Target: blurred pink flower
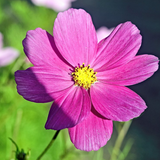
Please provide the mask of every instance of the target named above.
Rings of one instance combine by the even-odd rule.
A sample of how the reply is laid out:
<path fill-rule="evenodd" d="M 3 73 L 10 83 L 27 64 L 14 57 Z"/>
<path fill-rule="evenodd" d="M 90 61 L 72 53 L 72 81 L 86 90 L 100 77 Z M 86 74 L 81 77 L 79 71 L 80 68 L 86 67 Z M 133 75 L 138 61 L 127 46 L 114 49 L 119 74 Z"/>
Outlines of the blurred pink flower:
<path fill-rule="evenodd" d="M 28 100 L 34 102 L 42 103 L 54 101 L 51 107 L 45 127 L 48 129 L 60 130 L 68 127 L 71 140 L 76 148 L 87 151 L 96 150 L 105 145 L 111 136 L 113 127 L 111 121 L 127 121 L 138 116 L 146 109 L 146 105 L 143 99 L 134 92 L 125 86 L 133 85 L 141 82 L 152 76 L 154 72 L 158 69 L 158 58 L 152 55 L 147 54 L 136 56 L 141 44 L 142 38 L 138 29 L 135 25 L 130 22 L 119 24 L 108 37 L 97 43 L 97 36 L 90 15 L 81 9 L 70 9 L 62 13 L 59 13 L 54 23 L 53 33 L 54 37 L 46 31 L 39 28 L 28 31 L 26 37 L 23 41 L 24 51 L 30 61 L 34 66 L 22 71 L 16 71 L 15 77 L 18 93 Z"/>
<path fill-rule="evenodd" d="M 19 54 L 18 50 L 15 49 L 11 47 L 8 47 L 2 48 L 3 46 L 3 37 L 1 33 L 0 34 L 0 67 L 3 66 L 5 66 L 13 62 L 19 55 Z"/>
<path fill-rule="evenodd" d="M 58 12 L 61 11 L 63 11 L 71 7 L 71 2 L 76 1 L 74 0 L 32 0 L 32 2 L 36 5 L 44 6 L 52 9 Z"/>
<path fill-rule="evenodd" d="M 109 28 L 103 26 L 101 27 L 97 30 L 97 34 L 98 42 L 99 42 L 103 39 L 110 35 L 110 34 L 113 30 L 114 28 L 107 29 Z"/>

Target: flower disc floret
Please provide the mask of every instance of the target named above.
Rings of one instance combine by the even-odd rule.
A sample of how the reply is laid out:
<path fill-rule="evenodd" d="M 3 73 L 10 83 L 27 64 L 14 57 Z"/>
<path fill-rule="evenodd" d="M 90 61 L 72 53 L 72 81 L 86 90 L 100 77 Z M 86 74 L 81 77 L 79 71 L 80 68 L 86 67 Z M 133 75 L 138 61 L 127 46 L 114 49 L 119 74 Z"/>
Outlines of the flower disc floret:
<path fill-rule="evenodd" d="M 91 85 L 92 84 L 97 81 L 97 77 L 96 76 L 97 72 L 93 72 L 95 71 L 91 68 L 90 69 L 90 65 L 86 66 L 85 67 L 83 62 L 83 65 L 79 66 L 81 67 L 76 67 L 74 72 L 72 72 L 72 76 L 75 83 L 75 85 L 80 86 L 81 86 L 86 89 L 89 89 Z"/>

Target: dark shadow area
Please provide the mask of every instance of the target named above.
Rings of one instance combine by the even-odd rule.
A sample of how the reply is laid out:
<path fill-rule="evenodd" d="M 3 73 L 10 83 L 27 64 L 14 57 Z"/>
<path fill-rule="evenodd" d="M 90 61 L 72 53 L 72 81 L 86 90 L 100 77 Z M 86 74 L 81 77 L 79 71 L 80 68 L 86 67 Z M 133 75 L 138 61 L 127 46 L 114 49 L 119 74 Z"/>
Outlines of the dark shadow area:
<path fill-rule="evenodd" d="M 120 0 L 122 1 L 112 0 L 78 0 L 72 3 L 73 8 L 82 8 L 92 15 L 93 22 L 96 28 L 97 29 L 103 26 L 110 28 L 114 27 L 123 22 L 130 21 L 136 25 L 140 29 L 142 37 L 142 45 L 138 53 L 139 54 L 151 54 L 156 56 L 160 58 L 160 0 L 153 0 L 155 1 L 148 0 L 144 1 L 142 0 L 136 1 Z M 139 84 L 129 87 L 142 97 L 145 101 L 148 107 L 144 113 L 138 118 L 134 120 L 129 131 L 128 137 L 133 138 L 134 140 L 134 144 L 131 150 L 131 154 L 127 158 L 127 160 L 155 160 L 159 159 L 160 155 L 159 149 L 160 147 L 160 138 L 159 140 L 160 130 L 159 124 L 160 120 L 160 83 L 160 70 L 158 70 L 152 77 L 145 81 Z M 136 157 L 131 158 L 134 154 Z"/>
<path fill-rule="evenodd" d="M 57 97 L 55 98 L 55 96 L 54 89 L 49 91 L 46 90 L 46 84 L 45 80 L 40 79 L 43 77 L 36 77 L 36 76 L 33 70 L 32 72 L 32 67 L 25 70 L 20 70 L 15 73 L 15 78 L 17 85 L 17 90 L 20 95 L 27 100 L 32 102 L 39 103 L 45 103 L 54 101 Z M 52 109 L 51 109 L 49 114 L 51 118 L 50 117 L 49 127 L 46 128 L 49 129 L 53 129 L 60 130 L 51 126 L 55 126 L 55 122 L 56 124 L 56 126 L 63 126 L 60 124 L 65 124 L 65 122 L 71 122 L 68 124 L 74 124 L 74 122 L 72 118 L 66 114 L 56 102 L 52 102 L 55 104 L 52 104 Z M 54 114 L 58 112 L 59 112 L 58 115 L 61 115 L 56 117 L 57 119 L 52 120 L 54 117 L 51 115 Z M 61 96 L 60 94 L 61 92 L 59 91 L 58 95 Z M 47 114 L 46 117 L 47 119 Z M 55 95 L 57 96 L 57 94 Z M 64 93 L 63 94 L 64 96 Z M 49 110 L 48 111 L 49 113 Z"/>
<path fill-rule="evenodd" d="M 36 149 L 40 151 L 36 152 L 33 152 L 34 148 L 32 145 L 30 146 L 30 150 L 34 153 L 33 156 L 37 156 L 38 157 L 43 152 L 39 149 L 41 145 L 42 146 L 45 147 L 45 145 L 49 142 L 45 142 L 45 137 L 49 135 L 50 131 L 43 132 L 43 129 L 41 129 L 42 128 L 45 128 L 48 130 L 54 129 L 58 130 L 58 128 L 54 128 L 56 123 L 56 126 L 60 126 L 64 125 L 66 121 L 71 123 L 73 124 L 74 122 L 71 116 L 68 116 L 59 106 L 56 102 L 53 102 L 55 99 L 51 91 L 49 94 L 46 88 L 46 82 L 44 86 L 43 82 L 45 81 L 41 81 L 40 77 L 36 76 L 34 72 L 29 68 L 30 69 L 24 70 L 18 70 L 15 74 L 15 78 L 17 85 L 17 90 L 21 96 L 27 100 L 32 102 L 32 103 L 36 102 L 36 106 L 35 104 L 34 106 L 39 109 L 34 109 L 29 106 L 28 106 L 24 109 L 23 107 L 23 112 L 21 112 L 21 114 L 23 113 L 23 117 L 21 126 L 22 126 L 21 130 L 18 132 L 17 139 L 21 140 L 18 135 L 20 135 L 20 137 L 24 137 L 20 134 L 24 132 L 24 130 L 26 131 L 26 135 L 24 135 L 25 139 L 29 141 L 36 140 L 38 141 L 36 142 L 40 142 L 38 147 Z M 46 126 L 41 125 L 37 125 L 43 121 L 43 124 L 45 124 L 50 113 L 51 114 L 55 112 L 59 112 L 58 116 L 59 114 L 60 116 L 56 119 L 55 123 L 55 119 L 50 118 L 49 127 L 47 128 L 46 127 Z M 50 102 L 50 100 L 53 104 L 46 104 L 45 110 L 41 108 L 42 106 L 38 103 L 43 103 Z M 36 129 L 40 132 L 37 132 L 38 136 L 34 133 Z M 46 111 L 42 115 L 42 111 L 40 112 L 37 110 L 41 110 Z M 36 119 L 33 115 L 39 116 L 39 119 Z M 15 153 L 14 148 L 12 152 L 14 155 Z M 56 139 L 57 134 L 52 139 Z M 26 117 L 27 122 L 26 122 L 24 117 Z M 31 124 L 31 129 L 29 128 L 31 123 L 33 126 Z M 36 138 L 38 137 L 42 137 L 40 139 Z M 35 143 L 30 143 L 30 144 L 34 144 Z M 51 107 L 52 105 L 52 109 L 51 111 Z M 13 114 L 11 113 L 9 112 L 9 114 Z M 34 114 L 31 112 L 35 112 Z M 26 130 L 26 126 L 28 127 Z M 32 127 L 34 126 L 34 130 Z M 17 127 L 16 125 L 13 126 Z M 38 126 L 39 128 L 40 126 L 39 130 L 38 129 Z M 4 143 L 3 148 L 5 145 Z M 25 144 L 24 141 L 23 144 Z M 42 118 L 43 120 L 40 119 Z M 30 135 L 29 137 L 27 136 Z M 52 148 L 53 150 L 53 145 Z"/>

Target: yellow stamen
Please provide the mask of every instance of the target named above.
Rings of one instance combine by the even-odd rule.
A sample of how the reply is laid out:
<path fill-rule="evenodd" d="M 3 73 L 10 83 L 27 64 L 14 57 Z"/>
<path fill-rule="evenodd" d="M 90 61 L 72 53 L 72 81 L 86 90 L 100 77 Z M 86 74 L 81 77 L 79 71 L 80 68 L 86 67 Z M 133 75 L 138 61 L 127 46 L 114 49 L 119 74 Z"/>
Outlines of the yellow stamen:
<path fill-rule="evenodd" d="M 75 85 L 80 86 L 81 86 L 86 89 L 89 89 L 92 83 L 93 84 L 96 80 L 97 82 L 97 78 L 96 76 L 97 72 L 93 72 L 95 71 L 91 68 L 90 69 L 90 65 L 89 65 L 85 67 L 84 64 L 84 62 L 80 67 L 76 67 L 74 72 L 72 72 L 72 76 L 75 83 Z"/>

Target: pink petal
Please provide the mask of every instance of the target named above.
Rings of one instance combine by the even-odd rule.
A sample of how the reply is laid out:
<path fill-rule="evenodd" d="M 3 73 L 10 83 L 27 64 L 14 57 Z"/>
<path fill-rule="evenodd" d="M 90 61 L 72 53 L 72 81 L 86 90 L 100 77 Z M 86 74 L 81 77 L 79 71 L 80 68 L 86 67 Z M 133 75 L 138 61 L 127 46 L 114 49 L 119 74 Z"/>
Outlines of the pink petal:
<path fill-rule="evenodd" d="M 59 13 L 56 20 L 55 20 L 53 32 L 55 38 L 55 42 L 57 47 L 64 58 L 73 66 L 81 65 L 83 62 L 86 65 L 90 64 L 91 62 L 94 58 L 96 54 L 97 48 L 97 41 L 96 32 L 91 19 L 90 15 L 83 10 L 82 9 L 76 10 L 78 9 L 70 9 L 62 13 Z"/>
<path fill-rule="evenodd" d="M 140 116 L 140 115 L 146 108 L 147 107 L 145 103 L 141 97 L 134 92 L 127 88 L 123 86 L 115 86 L 98 82 L 94 84 L 96 85 L 92 85 L 90 92 L 93 105 L 97 111 L 98 112 L 103 116 L 109 119 L 116 121 L 127 121 L 133 118 Z"/>
<path fill-rule="evenodd" d="M 108 70 L 125 64 L 129 62 L 135 56 L 139 49 L 141 44 L 141 37 L 140 32 L 137 27 L 130 22 L 126 22 L 117 26 L 110 35 L 110 36 L 103 40 L 99 43 L 97 57 L 95 61 L 92 65 L 95 71 L 100 71 L 108 69 Z"/>
<path fill-rule="evenodd" d="M 137 56 L 132 60 L 128 63 L 124 65 L 114 69 L 110 70 L 102 71 L 103 72 L 98 72 L 96 75 L 99 81 L 110 84 L 120 85 L 124 85 L 126 86 L 136 84 L 145 80 L 153 75 L 156 70 L 157 72 L 158 66 L 158 62 L 159 62 L 158 58 L 152 55 L 139 55 L 141 56 Z"/>
<path fill-rule="evenodd" d="M 98 42 L 99 42 L 103 39 L 109 36 L 113 30 L 113 28 L 109 29 L 106 27 L 103 26 L 101 27 L 97 30 L 97 34 Z"/>
<path fill-rule="evenodd" d="M 87 91 L 81 87 L 73 86 L 71 88 L 58 98 L 55 100 L 50 110 L 49 114 L 45 127 L 47 129 L 51 129 L 58 130 L 66 128 L 72 127 L 84 120 L 88 115 L 90 113 L 91 107 L 91 103 L 89 95 Z"/>
<path fill-rule="evenodd" d="M 112 132 L 113 128 L 113 125 L 111 120 L 103 119 L 97 116 L 91 112 L 87 118 L 85 120 L 74 127 L 73 128 L 69 128 L 69 132 L 72 143 L 74 144 L 77 149 L 88 151 L 94 150 L 94 151 L 99 149 L 104 146 L 111 137 Z"/>
<path fill-rule="evenodd" d="M 71 2 L 75 0 L 32 0 L 32 2 L 36 5 L 44 6 L 52 9 L 58 12 L 61 11 L 63 11 L 71 7 Z"/>
<path fill-rule="evenodd" d="M 55 45 L 54 39 L 47 31 L 40 29 L 42 28 L 36 28 L 38 29 L 28 31 L 26 37 L 23 41 L 24 51 L 32 64 L 36 66 L 43 65 L 49 65 L 55 67 L 59 66 L 58 67 L 65 70 L 67 67 L 64 61 L 64 60 L 57 49 Z"/>
<path fill-rule="evenodd" d="M 19 55 L 19 51 L 15 49 L 10 47 L 5 47 L 7 48 L 0 49 L 0 66 L 5 66 L 13 62 Z"/>
<path fill-rule="evenodd" d="M 72 80 L 71 82 L 71 76 L 65 71 L 58 69 L 54 68 L 50 66 L 49 67 L 45 66 L 46 67 L 40 66 L 42 67 L 32 67 L 24 71 L 20 70 L 15 73 L 15 81 L 16 79 L 18 93 L 24 97 L 26 99 L 33 102 L 41 103 L 53 101 L 55 98 L 61 94 L 60 90 L 61 91 L 65 90 L 74 84 Z"/>

